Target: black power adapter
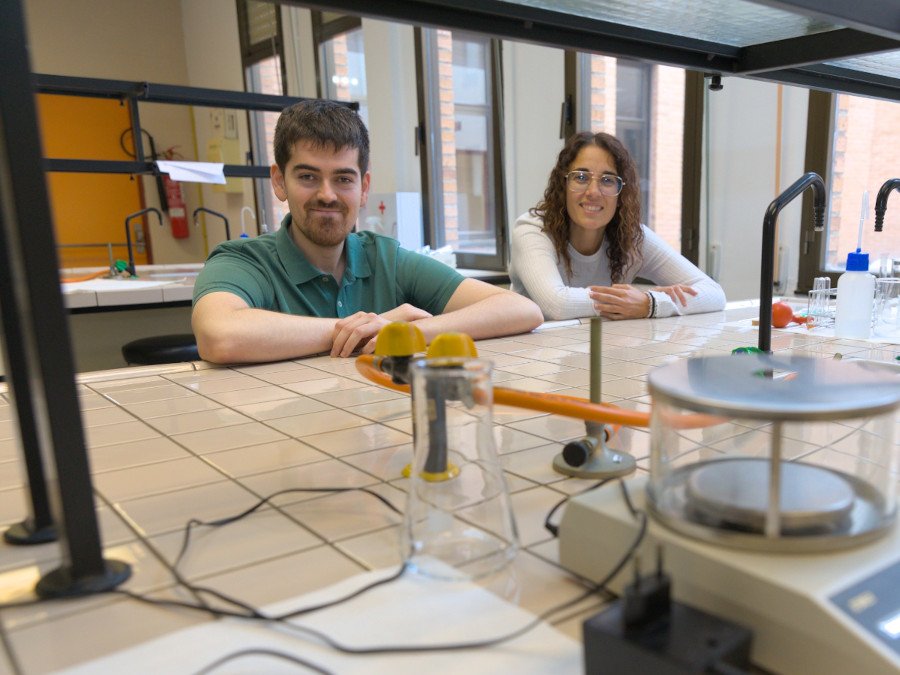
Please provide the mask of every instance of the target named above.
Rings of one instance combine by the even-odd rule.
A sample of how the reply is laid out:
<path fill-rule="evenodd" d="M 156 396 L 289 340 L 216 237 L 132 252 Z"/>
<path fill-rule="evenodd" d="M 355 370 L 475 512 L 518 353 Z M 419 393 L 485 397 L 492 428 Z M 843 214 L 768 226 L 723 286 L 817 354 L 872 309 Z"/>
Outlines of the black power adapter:
<path fill-rule="evenodd" d="M 604 611 L 586 620 L 583 624 L 585 671 L 587 675 L 610 673 L 618 675 L 681 675 L 701 673 L 717 673 L 734 675 L 750 672 L 751 664 L 749 658 L 752 634 L 748 629 L 671 599 L 671 579 L 662 569 L 661 549 L 657 549 L 657 569 L 654 573 L 641 576 L 636 558 L 634 579 L 625 589 L 623 595 Z"/>

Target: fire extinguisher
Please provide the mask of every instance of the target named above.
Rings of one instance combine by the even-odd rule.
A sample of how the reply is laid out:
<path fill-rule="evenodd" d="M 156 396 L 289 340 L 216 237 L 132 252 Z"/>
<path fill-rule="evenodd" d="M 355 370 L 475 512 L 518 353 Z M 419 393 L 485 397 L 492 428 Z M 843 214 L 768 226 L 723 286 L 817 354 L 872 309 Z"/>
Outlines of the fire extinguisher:
<path fill-rule="evenodd" d="M 172 180 L 168 174 L 162 174 L 163 185 L 165 192 L 165 209 L 168 213 L 170 221 L 172 236 L 175 238 L 187 238 L 189 235 L 188 223 L 185 204 L 180 184 L 176 181 Z M 162 154 L 167 159 L 172 159 L 174 152 L 172 148 L 165 150 Z"/>

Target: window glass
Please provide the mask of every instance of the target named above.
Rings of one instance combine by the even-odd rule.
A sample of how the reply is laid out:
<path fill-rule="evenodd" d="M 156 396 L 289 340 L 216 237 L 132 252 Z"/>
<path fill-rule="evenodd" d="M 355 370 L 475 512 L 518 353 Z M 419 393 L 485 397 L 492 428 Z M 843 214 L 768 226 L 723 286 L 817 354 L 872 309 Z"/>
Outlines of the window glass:
<path fill-rule="evenodd" d="M 840 94 L 835 97 L 829 178 L 830 188 L 825 257 L 825 270 L 842 271 L 846 265 L 847 254 L 855 250 L 862 233 L 862 251 L 870 253 L 870 271 L 877 274 L 900 276 L 900 194 L 889 197 L 882 233 L 874 233 L 874 209 L 877 193 L 884 181 L 897 175 L 896 149 L 900 143 L 900 103 Z M 862 213 L 863 196 L 868 191 L 868 209 Z M 860 219 L 865 220 L 860 231 Z"/>
<path fill-rule="evenodd" d="M 275 127 L 279 113 L 271 112 L 254 111 L 250 113 L 251 139 L 256 164 L 267 165 L 274 164 L 273 140 Z M 272 56 L 257 62 L 247 69 L 246 76 L 248 90 L 257 93 L 282 95 L 281 63 L 279 56 Z M 256 179 L 256 192 L 260 205 L 260 215 L 263 220 L 259 225 L 259 230 L 262 234 L 264 223 L 269 231 L 277 229 L 288 210 L 287 204 L 280 201 L 275 197 L 270 179 Z M 248 229 L 253 223 L 247 223 Z"/>
<path fill-rule="evenodd" d="M 604 131 L 617 137 L 628 149 L 636 163 L 641 184 L 643 222 L 680 252 L 681 246 L 681 205 L 685 75 L 682 69 L 648 64 L 637 61 L 596 55 L 580 54 L 578 62 L 578 130 Z"/>
<path fill-rule="evenodd" d="M 430 183 L 433 230 L 431 238 L 433 248 L 450 245 L 454 252 L 479 256 L 498 256 L 497 223 L 494 182 L 494 142 L 491 42 L 490 38 L 443 30 L 425 30 L 424 34 L 425 56 L 428 84 L 424 91 L 427 119 L 432 131 L 430 136 L 433 147 L 429 149 Z"/>
<path fill-rule="evenodd" d="M 322 42 L 319 46 L 322 88 L 322 96 L 331 100 L 359 102 L 359 114 L 368 126 L 367 90 L 365 72 L 364 42 L 362 27 L 342 33 Z"/>

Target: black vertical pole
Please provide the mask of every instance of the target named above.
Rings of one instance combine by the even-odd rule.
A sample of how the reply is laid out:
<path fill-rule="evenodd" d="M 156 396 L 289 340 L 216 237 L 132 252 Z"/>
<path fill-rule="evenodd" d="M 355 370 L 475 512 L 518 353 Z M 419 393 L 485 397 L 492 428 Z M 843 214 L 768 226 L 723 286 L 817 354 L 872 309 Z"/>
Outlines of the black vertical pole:
<path fill-rule="evenodd" d="M 0 265 L 0 305 L 2 317 L 6 364 L 6 371 L 16 386 L 11 391 L 16 410 L 21 443 L 27 471 L 31 513 L 26 519 L 9 527 L 2 536 L 7 543 L 20 545 L 45 543 L 57 539 L 56 529 L 53 524 L 43 465 L 41 459 L 37 428 L 31 401 L 32 396 L 25 366 L 25 348 L 21 341 L 21 333 L 14 328 L 13 319 L 22 312 L 16 305 L 16 298 L 12 291 L 13 284 L 8 265 Z M 10 248 L 5 235 L 5 227 L 0 226 L 0 250 L 6 251 Z M 0 220 L 5 220 L 4 213 L 0 209 Z"/>
<path fill-rule="evenodd" d="M 23 12 L 20 0 L 0 1 L 0 157 L 0 224 L 4 238 L 0 254 L 0 265 L 7 269 L 0 291 L 0 305 L 4 326 L 22 362 L 10 369 L 10 383 L 15 399 L 26 398 L 32 410 L 33 426 L 45 472 L 53 518 L 60 530 L 64 558 L 62 566 L 41 578 L 35 591 L 42 596 L 69 595 L 105 590 L 116 586 L 129 577 L 130 569 L 125 563 L 103 560 L 81 418 L 76 393 L 69 332 L 59 283 L 55 241 L 45 181 Z"/>

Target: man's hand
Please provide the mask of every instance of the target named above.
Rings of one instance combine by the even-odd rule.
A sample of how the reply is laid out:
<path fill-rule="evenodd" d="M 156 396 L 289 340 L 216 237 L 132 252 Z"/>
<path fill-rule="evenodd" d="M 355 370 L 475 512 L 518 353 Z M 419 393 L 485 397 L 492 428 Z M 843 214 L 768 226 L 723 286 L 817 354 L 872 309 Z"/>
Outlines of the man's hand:
<path fill-rule="evenodd" d="M 686 293 L 692 296 L 697 296 L 697 292 L 693 287 L 681 284 L 675 284 L 677 285 L 665 286 L 660 286 L 652 288 L 651 290 L 664 292 L 676 303 L 680 303 L 683 308 L 687 303 Z"/>
<path fill-rule="evenodd" d="M 595 308 L 603 318 L 614 320 L 640 318 L 646 318 L 650 309 L 650 300 L 646 293 L 630 285 L 624 284 L 616 284 L 612 286 L 589 286 L 589 293 Z"/>
<path fill-rule="evenodd" d="M 356 353 L 373 353 L 375 345 L 375 339 L 379 331 L 386 325 L 394 321 L 406 321 L 410 322 L 431 317 L 430 313 L 409 304 L 405 304 L 379 315 L 369 312 L 359 312 L 338 321 L 335 325 L 332 347 L 330 355 L 334 357 L 349 357 Z"/>

